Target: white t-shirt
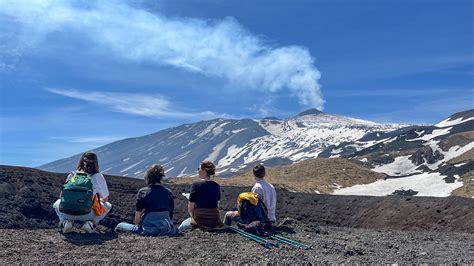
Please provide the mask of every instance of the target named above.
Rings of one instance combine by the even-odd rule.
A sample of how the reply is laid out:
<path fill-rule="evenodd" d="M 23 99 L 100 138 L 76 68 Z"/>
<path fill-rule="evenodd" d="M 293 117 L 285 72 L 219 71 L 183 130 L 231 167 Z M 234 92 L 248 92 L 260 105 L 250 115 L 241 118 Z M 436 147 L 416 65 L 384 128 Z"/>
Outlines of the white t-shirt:
<path fill-rule="evenodd" d="M 93 194 L 99 193 L 100 198 L 103 199 L 108 197 L 109 195 L 109 193 L 106 181 L 104 177 L 101 173 L 97 173 L 93 175 L 92 176 Z M 66 182 L 69 181 L 70 178 L 72 178 L 72 174 L 73 173 L 69 174 L 66 180 Z"/>
<path fill-rule="evenodd" d="M 256 193 L 259 195 L 259 199 L 262 199 L 268 211 L 268 217 L 271 222 L 276 221 L 276 193 L 275 189 L 273 185 L 264 180 L 258 180 L 252 188 L 252 192 Z"/>

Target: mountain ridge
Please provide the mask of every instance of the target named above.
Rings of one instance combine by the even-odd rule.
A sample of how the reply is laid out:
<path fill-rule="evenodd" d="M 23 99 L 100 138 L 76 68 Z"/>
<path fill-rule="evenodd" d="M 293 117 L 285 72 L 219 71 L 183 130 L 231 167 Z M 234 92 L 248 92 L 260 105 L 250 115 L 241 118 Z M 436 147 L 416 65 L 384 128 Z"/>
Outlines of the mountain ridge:
<path fill-rule="evenodd" d="M 200 161 L 206 159 L 214 161 L 218 168 L 218 174 L 224 176 L 230 176 L 258 161 L 271 165 L 289 164 L 306 159 L 316 158 L 327 146 L 347 141 L 354 141 L 370 132 L 385 132 L 405 126 L 396 124 L 378 124 L 373 122 L 337 115 L 327 114 L 315 109 L 310 109 L 300 113 L 296 116 L 285 119 L 226 119 L 220 118 L 181 125 L 163 130 L 139 137 L 134 137 L 116 141 L 93 150 L 98 154 L 103 173 L 139 177 L 153 163 L 164 165 L 168 176 L 187 176 L 195 174 L 195 170 Z M 76 166 L 80 153 L 68 158 L 58 160 L 38 167 L 40 169 L 56 172 L 63 172 Z"/>

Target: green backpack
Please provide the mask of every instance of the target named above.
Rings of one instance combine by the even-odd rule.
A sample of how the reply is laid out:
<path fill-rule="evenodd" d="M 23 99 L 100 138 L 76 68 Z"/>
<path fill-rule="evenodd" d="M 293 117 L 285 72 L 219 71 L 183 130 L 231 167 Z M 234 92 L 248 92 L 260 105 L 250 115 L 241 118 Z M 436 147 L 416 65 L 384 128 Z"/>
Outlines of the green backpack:
<path fill-rule="evenodd" d="M 66 214 L 75 215 L 82 215 L 90 213 L 92 209 L 93 201 L 93 191 L 92 178 L 90 174 L 84 173 L 72 173 L 72 177 L 63 185 L 61 196 L 61 199 L 59 207 L 59 211 Z"/>

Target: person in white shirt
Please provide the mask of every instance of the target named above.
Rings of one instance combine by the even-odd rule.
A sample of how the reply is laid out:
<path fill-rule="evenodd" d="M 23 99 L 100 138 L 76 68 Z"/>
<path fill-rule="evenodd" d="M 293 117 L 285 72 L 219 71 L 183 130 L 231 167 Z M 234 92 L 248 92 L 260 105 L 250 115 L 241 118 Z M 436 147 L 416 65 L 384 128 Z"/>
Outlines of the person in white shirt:
<path fill-rule="evenodd" d="M 100 198 L 100 203 L 104 209 L 104 213 L 97 217 L 93 211 L 87 214 L 81 215 L 73 215 L 62 213 L 59 209 L 61 199 L 59 199 L 52 205 L 57 215 L 60 220 L 59 225 L 62 229 L 63 233 L 70 233 L 73 229 L 74 221 L 83 222 L 82 229 L 89 233 L 94 233 L 94 228 L 108 213 L 111 210 L 112 206 L 109 202 L 109 193 L 107 184 L 105 178 L 99 171 L 99 166 L 97 156 L 94 152 L 88 151 L 83 154 L 80 159 L 76 170 L 67 176 L 66 183 L 77 173 L 86 173 L 90 175 L 92 180 L 93 192 L 94 195 L 98 194 Z"/>
<path fill-rule="evenodd" d="M 253 169 L 253 174 L 256 182 L 251 191 L 258 194 L 258 198 L 264 203 L 268 211 L 267 215 L 270 222 L 274 223 L 276 220 L 276 202 L 277 200 L 276 191 L 273 185 L 266 181 L 264 178 L 266 174 L 265 167 L 261 164 L 257 164 Z M 230 211 L 225 214 L 223 223 L 227 225 L 231 225 L 232 221 L 239 222 L 239 215 L 238 211 Z"/>
<path fill-rule="evenodd" d="M 266 174 L 265 168 L 262 164 L 258 164 L 253 168 L 253 172 L 256 182 L 251 191 L 258 194 L 260 200 L 262 200 L 267 208 L 268 212 L 267 216 L 271 222 L 276 222 L 276 202 L 277 198 L 276 195 L 276 191 L 273 185 L 266 181 L 264 178 Z"/>

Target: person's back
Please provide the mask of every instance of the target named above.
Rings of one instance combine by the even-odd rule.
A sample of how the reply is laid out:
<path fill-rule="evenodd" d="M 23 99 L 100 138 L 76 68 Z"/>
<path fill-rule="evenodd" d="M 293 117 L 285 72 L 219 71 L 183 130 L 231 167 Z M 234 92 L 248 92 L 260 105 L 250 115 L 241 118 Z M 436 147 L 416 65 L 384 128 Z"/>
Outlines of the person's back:
<path fill-rule="evenodd" d="M 164 211 L 169 213 L 168 215 L 171 220 L 173 217 L 174 205 L 172 192 L 164 186 L 158 183 L 159 184 L 151 184 L 148 186 L 140 189 L 137 194 L 137 199 L 136 206 L 138 210 L 143 210 L 143 213 L 158 212 Z"/>
<path fill-rule="evenodd" d="M 74 222 L 83 222 L 82 229 L 89 233 L 94 233 L 94 228 L 108 213 L 113 206 L 108 201 L 109 193 L 106 181 L 103 175 L 99 172 L 99 168 L 97 156 L 95 153 L 88 151 L 81 156 L 76 171 L 69 174 L 66 180 L 61 197 L 52 205 L 57 215 L 60 220 L 59 224 L 63 229 L 63 233 L 70 233 L 73 229 Z M 74 183 L 76 177 L 79 183 L 79 178 L 89 178 L 92 182 L 92 195 L 88 196 L 92 198 L 93 206 L 89 213 L 79 215 L 72 213 L 64 213 L 68 209 L 63 207 L 69 198 L 65 187 L 69 186 Z M 75 190 L 72 186 L 70 191 Z"/>
<path fill-rule="evenodd" d="M 195 227 L 207 230 L 221 229 L 222 225 L 218 208 L 220 197 L 220 185 L 210 179 L 215 173 L 215 167 L 213 163 L 209 161 L 203 161 L 200 165 L 198 172 L 200 180 L 193 182 L 189 196 L 188 211 L 190 218 L 183 221 L 179 227 L 180 231 L 185 231 Z"/>
<path fill-rule="evenodd" d="M 263 201 L 268 211 L 268 217 L 271 222 L 276 222 L 276 193 L 275 189 L 273 185 L 264 180 L 266 173 L 265 168 L 262 164 L 258 164 L 253 168 L 253 172 L 256 182 L 251 191 L 259 194 L 259 199 Z"/>
<path fill-rule="evenodd" d="M 263 179 L 259 179 L 252 188 L 252 192 L 256 193 L 259 195 L 259 199 L 261 199 L 267 208 L 268 212 L 268 217 L 271 222 L 275 222 L 276 220 L 276 191 L 273 185 L 269 183 L 265 180 Z"/>
<path fill-rule="evenodd" d="M 253 169 L 253 174 L 255 178 L 256 182 L 251 191 L 258 194 L 258 199 L 264 203 L 267 210 L 267 214 L 268 218 L 272 223 L 276 221 L 276 202 L 277 200 L 276 191 L 273 185 L 264 180 L 265 174 L 265 167 L 261 164 L 257 164 Z M 241 222 L 240 215 L 238 211 L 227 211 L 224 217 L 223 223 L 230 226 L 233 221 L 240 223 Z"/>
<path fill-rule="evenodd" d="M 195 203 L 196 208 L 218 208 L 218 202 L 220 199 L 220 186 L 213 180 L 202 179 L 193 182 L 189 198 L 190 201 Z"/>
<path fill-rule="evenodd" d="M 144 178 L 148 186 L 140 189 L 137 194 L 134 224 L 125 223 L 123 222 L 118 224 L 115 231 L 126 231 L 149 236 L 168 235 L 173 235 L 178 233 L 172 222 L 174 207 L 174 202 L 172 192 L 167 188 L 161 184 L 161 180 L 164 176 L 164 169 L 159 165 L 152 165 L 149 170 L 145 173 Z"/>

